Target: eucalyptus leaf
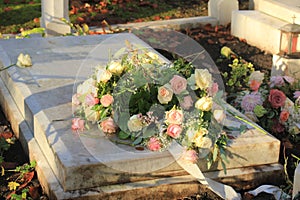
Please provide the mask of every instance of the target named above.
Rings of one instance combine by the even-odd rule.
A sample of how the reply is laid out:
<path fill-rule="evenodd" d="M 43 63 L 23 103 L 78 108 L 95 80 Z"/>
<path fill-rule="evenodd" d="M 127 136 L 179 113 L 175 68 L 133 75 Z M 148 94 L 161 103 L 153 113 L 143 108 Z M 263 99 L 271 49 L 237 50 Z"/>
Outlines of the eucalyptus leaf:
<path fill-rule="evenodd" d="M 141 138 L 143 137 L 138 137 L 133 141 L 132 145 L 137 145 L 141 143 L 143 139 Z"/>
<path fill-rule="evenodd" d="M 120 131 L 118 134 L 118 136 L 119 138 L 125 140 L 123 139 L 128 139 L 130 136 L 131 135 L 123 131 Z"/>

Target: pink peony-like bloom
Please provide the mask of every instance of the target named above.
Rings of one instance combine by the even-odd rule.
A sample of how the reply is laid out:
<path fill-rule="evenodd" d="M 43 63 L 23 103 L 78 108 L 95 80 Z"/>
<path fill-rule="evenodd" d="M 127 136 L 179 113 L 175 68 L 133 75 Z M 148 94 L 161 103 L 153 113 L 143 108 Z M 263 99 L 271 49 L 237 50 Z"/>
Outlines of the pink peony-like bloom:
<path fill-rule="evenodd" d="M 117 126 L 112 118 L 107 118 L 107 119 L 101 122 L 100 125 L 100 126 L 104 133 L 110 133 L 108 134 L 114 133 L 116 132 L 118 127 Z"/>
<path fill-rule="evenodd" d="M 84 126 L 85 122 L 83 119 L 79 118 L 75 118 L 73 119 L 72 120 L 72 125 L 71 127 L 73 131 L 77 131 L 78 130 L 82 131 L 84 130 Z"/>
<path fill-rule="evenodd" d="M 153 151 L 157 151 L 161 149 L 161 144 L 158 138 L 155 137 L 151 137 L 148 142 L 147 146 L 149 150 Z"/>
<path fill-rule="evenodd" d="M 103 98 L 100 99 L 100 103 L 105 107 L 106 107 L 110 106 L 113 102 L 114 100 L 112 95 L 108 94 L 105 95 L 101 97 Z"/>
<path fill-rule="evenodd" d="M 180 102 L 180 106 L 184 109 L 186 110 L 190 109 L 193 105 L 193 101 L 191 96 L 189 95 L 184 97 L 182 102 Z"/>
<path fill-rule="evenodd" d="M 258 91 L 259 87 L 260 87 L 261 83 L 256 80 L 252 80 L 250 83 L 250 85 L 249 85 L 251 90 L 254 91 Z"/>
<path fill-rule="evenodd" d="M 263 103 L 263 101 L 261 97 L 260 93 L 252 93 L 245 95 L 242 100 L 241 104 L 241 108 L 246 112 L 253 112 L 254 109 L 256 105 L 262 105 Z"/>
<path fill-rule="evenodd" d="M 300 97 L 300 91 L 296 91 L 295 93 L 294 91 L 294 98 L 297 99 Z"/>
<path fill-rule="evenodd" d="M 181 126 L 176 124 L 170 124 L 167 129 L 167 134 L 173 138 L 175 138 L 175 139 L 179 137 L 182 132 L 182 130 L 183 130 Z"/>
<path fill-rule="evenodd" d="M 182 110 L 172 109 L 171 110 L 166 112 L 166 116 L 165 116 L 167 124 L 175 124 L 179 125 L 182 124 L 183 120 L 183 114 Z"/>
<path fill-rule="evenodd" d="M 85 104 L 89 106 L 93 106 L 99 103 L 99 99 L 93 96 L 95 95 L 91 94 L 87 94 L 85 98 Z"/>
<path fill-rule="evenodd" d="M 174 75 L 172 79 L 170 81 L 171 87 L 173 91 L 175 94 L 179 94 L 185 90 L 186 90 L 187 84 L 187 80 L 184 78 L 180 76 L 176 75 Z"/>
<path fill-rule="evenodd" d="M 274 89 L 270 90 L 270 93 L 268 99 L 271 104 L 272 107 L 277 109 L 277 108 L 281 107 L 285 105 L 286 98 L 285 94 L 281 91 L 277 89 Z"/>
<path fill-rule="evenodd" d="M 190 163 L 196 163 L 198 159 L 198 157 L 197 152 L 194 150 L 185 150 L 182 155 L 181 159 L 182 159 L 187 162 Z"/>
<path fill-rule="evenodd" d="M 286 122 L 288 119 L 290 114 L 289 111 L 285 110 L 282 110 L 280 114 L 280 121 L 282 122 Z"/>
<path fill-rule="evenodd" d="M 270 87 L 278 86 L 282 86 L 284 84 L 284 80 L 282 76 L 272 76 L 270 79 Z"/>

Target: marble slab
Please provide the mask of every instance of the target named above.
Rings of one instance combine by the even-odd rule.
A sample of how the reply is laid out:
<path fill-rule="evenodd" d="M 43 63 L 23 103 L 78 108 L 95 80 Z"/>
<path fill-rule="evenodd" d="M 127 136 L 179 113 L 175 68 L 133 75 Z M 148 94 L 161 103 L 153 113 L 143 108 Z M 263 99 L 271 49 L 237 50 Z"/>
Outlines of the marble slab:
<path fill-rule="evenodd" d="M 176 162 L 168 151 L 157 153 L 146 151 L 140 152 L 134 149 L 127 151 L 111 143 L 104 137 L 98 134 L 96 138 L 88 137 L 80 137 L 71 130 L 72 107 L 71 100 L 73 93 L 74 84 L 85 79 L 91 73 L 92 67 L 95 63 L 105 62 L 109 52 L 107 50 L 117 48 L 119 43 L 128 40 L 147 47 L 147 44 L 132 34 L 124 33 L 125 34 L 95 36 L 73 37 L 40 38 L 16 40 L 0 40 L 0 60 L 4 66 L 13 64 L 20 52 L 31 54 L 33 64 L 31 68 L 22 69 L 15 67 L 1 73 L 1 77 L 21 115 L 17 124 L 26 123 L 33 134 L 32 136 L 39 146 L 49 165 L 64 191 L 70 191 L 82 189 L 110 185 L 143 181 L 179 176 L 188 174 Z M 255 129 L 249 129 L 247 132 L 233 140 L 228 149 L 230 153 L 229 161 L 227 168 L 232 169 L 273 164 L 278 163 L 280 143 L 277 139 L 267 134 L 263 134 Z M 215 171 L 219 174 L 222 170 L 221 164 L 216 164 L 212 169 L 208 170 L 205 164 L 200 162 L 200 167 L 203 171 Z M 13 127 L 17 131 L 18 127 Z"/>

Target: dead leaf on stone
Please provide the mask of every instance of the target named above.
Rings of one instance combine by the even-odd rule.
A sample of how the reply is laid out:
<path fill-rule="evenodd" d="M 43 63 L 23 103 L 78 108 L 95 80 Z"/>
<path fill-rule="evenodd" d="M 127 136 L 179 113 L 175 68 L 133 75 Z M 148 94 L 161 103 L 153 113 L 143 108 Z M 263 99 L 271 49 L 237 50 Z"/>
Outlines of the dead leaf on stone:
<path fill-rule="evenodd" d="M 212 39 L 208 39 L 207 42 L 210 44 L 215 44 L 215 43 Z"/>

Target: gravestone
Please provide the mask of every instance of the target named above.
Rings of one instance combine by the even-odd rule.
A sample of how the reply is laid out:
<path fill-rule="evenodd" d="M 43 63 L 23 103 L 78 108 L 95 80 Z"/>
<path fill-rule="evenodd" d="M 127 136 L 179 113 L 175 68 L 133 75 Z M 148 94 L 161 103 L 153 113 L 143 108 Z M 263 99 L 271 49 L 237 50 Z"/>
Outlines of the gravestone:
<path fill-rule="evenodd" d="M 28 150 L 31 160 L 37 160 L 37 171 L 42 185 L 51 199 L 86 198 L 112 198 L 121 197 L 129 199 L 133 197 L 145 198 L 152 193 L 157 193 L 156 199 L 162 199 L 164 194 L 175 195 L 193 194 L 199 190 L 199 185 L 195 184 L 196 180 L 180 167 L 167 150 L 162 153 L 126 151 L 113 144 L 97 131 L 93 137 L 78 136 L 71 131 L 72 108 L 71 101 L 73 93 L 74 82 L 84 80 L 91 72 L 92 63 L 105 62 L 109 56 L 108 52 L 89 54 L 94 51 L 98 44 L 104 45 L 101 49 L 112 50 L 127 40 L 151 49 L 149 45 L 132 34 L 124 33 L 113 35 L 40 38 L 16 40 L 12 39 L 0 41 L 0 59 L 3 65 L 7 66 L 15 62 L 20 53 L 30 54 L 33 64 L 31 68 L 22 69 L 15 67 L 1 73 L 0 101 L 15 133 L 23 140 L 23 144 Z M 217 163 L 209 170 L 205 164 L 200 162 L 199 166 L 206 176 L 242 189 L 277 179 L 282 174 L 282 167 L 278 163 L 280 142 L 269 134 L 264 134 L 250 127 L 243 135 L 238 135 L 232 140 L 228 149 L 230 153 L 229 161 L 227 165 L 227 174 L 224 174 L 221 163 Z M 207 57 L 200 53 L 199 59 L 203 59 L 202 63 L 206 62 Z M 153 169 L 149 173 L 141 169 Z M 143 171 L 136 172 L 136 166 Z M 201 53 L 205 49 L 200 49 Z"/>
<path fill-rule="evenodd" d="M 231 21 L 232 12 L 237 10 L 239 9 L 239 5 L 237 0 L 209 0 L 208 5 L 208 16 L 215 17 L 219 22 L 219 24 L 224 25 L 226 25 L 230 23 Z"/>
<path fill-rule="evenodd" d="M 70 33 L 71 30 L 69 25 L 65 24 L 61 19 L 61 18 L 65 18 L 68 22 L 69 20 L 69 0 L 42 0 L 42 4 L 41 9 L 42 7 L 41 27 L 45 28 L 46 35 L 51 36 L 63 35 L 69 33 Z"/>

